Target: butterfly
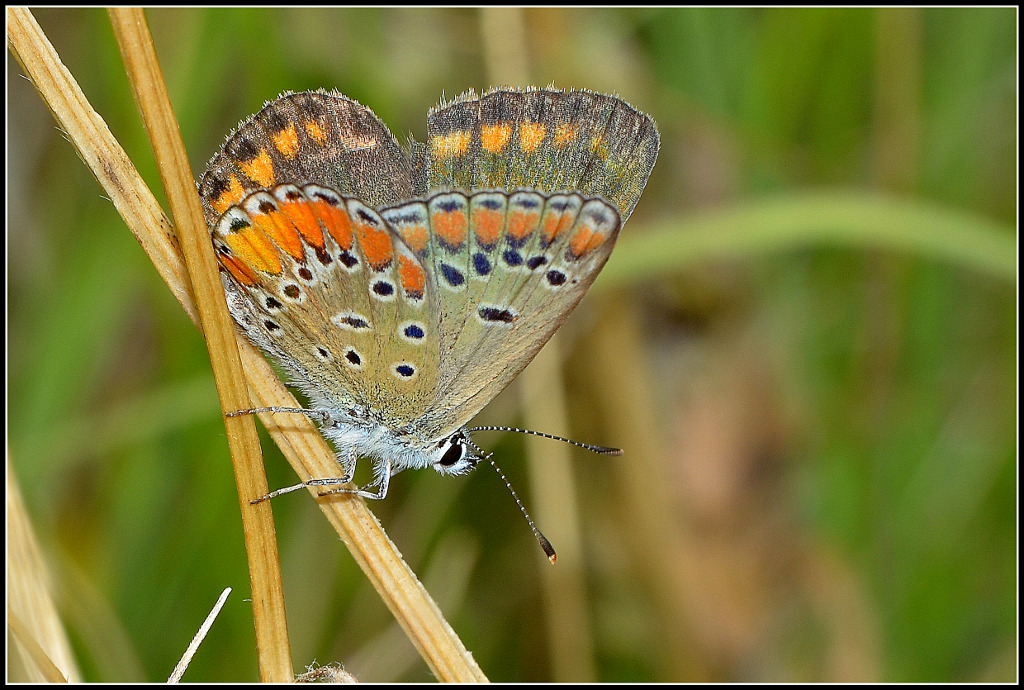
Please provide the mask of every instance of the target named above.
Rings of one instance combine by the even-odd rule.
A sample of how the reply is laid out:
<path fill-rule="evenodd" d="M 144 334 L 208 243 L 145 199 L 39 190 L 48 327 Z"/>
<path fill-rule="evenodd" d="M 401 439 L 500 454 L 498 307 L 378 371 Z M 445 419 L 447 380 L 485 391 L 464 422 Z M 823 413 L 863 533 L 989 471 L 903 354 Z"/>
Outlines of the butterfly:
<path fill-rule="evenodd" d="M 374 458 L 374 480 L 365 488 L 341 491 L 379 500 L 387 495 L 390 478 L 404 469 L 431 467 L 445 475 L 470 472 L 485 455 L 471 440 L 468 422 L 528 364 L 582 298 L 606 262 L 622 226 L 636 205 L 656 160 L 660 139 L 654 121 L 617 97 L 580 90 L 496 88 L 480 95 L 469 92 L 428 112 L 427 141 L 402 147 L 372 110 L 337 92 L 286 93 L 240 124 L 209 164 L 198 185 L 232 318 L 249 339 L 277 362 L 312 403 L 309 409 L 267 408 L 310 415 L 334 444 L 345 476 L 308 482 L 288 489 L 350 482 L 359 456 Z"/>

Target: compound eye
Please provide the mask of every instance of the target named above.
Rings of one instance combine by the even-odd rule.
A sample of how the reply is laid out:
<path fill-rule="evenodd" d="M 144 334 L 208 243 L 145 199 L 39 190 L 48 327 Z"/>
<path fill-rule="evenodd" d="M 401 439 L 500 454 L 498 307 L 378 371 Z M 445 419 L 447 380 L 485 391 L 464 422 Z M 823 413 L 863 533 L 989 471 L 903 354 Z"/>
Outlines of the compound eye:
<path fill-rule="evenodd" d="M 446 467 L 450 467 L 462 460 L 464 453 L 464 447 L 457 441 L 451 444 L 439 461 L 439 464 Z"/>

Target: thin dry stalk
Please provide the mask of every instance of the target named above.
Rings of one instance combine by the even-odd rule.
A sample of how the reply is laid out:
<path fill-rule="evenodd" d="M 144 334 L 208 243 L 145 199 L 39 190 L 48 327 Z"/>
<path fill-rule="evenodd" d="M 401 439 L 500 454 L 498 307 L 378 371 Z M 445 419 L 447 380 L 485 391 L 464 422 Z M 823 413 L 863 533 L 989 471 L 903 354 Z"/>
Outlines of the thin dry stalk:
<path fill-rule="evenodd" d="M 230 587 L 224 590 L 216 602 L 213 608 L 202 624 L 168 679 L 168 683 L 178 683 L 187 669 L 199 646 L 205 638 L 224 605 L 231 591 Z"/>
<path fill-rule="evenodd" d="M 108 11 L 131 85 L 148 134 L 171 209 L 192 286 L 223 412 L 251 408 L 230 318 L 192 174 L 145 17 L 141 8 L 119 8 Z M 255 422 L 250 416 L 224 418 L 239 497 L 249 570 L 260 677 L 264 682 L 286 682 L 294 679 L 275 526 L 269 503 L 252 506 L 251 501 L 267 493 L 268 489 Z"/>
<path fill-rule="evenodd" d="M 25 664 L 31 682 L 66 682 L 70 679 L 79 681 L 79 673 L 63 625 L 51 596 L 49 572 L 46 567 L 19 489 L 17 478 L 12 474 L 8 458 L 7 467 L 6 513 L 7 523 L 7 605 L 8 625 L 23 652 L 33 662 Z"/>
<path fill-rule="evenodd" d="M 8 37 L 11 50 L 78 151 L 187 312 L 196 320 L 196 311 L 188 290 L 183 264 L 168 220 L 121 148 L 64 67 L 26 8 L 8 8 Z M 487 681 L 477 665 L 361 499 L 341 496 L 316 500 L 338 534 L 437 678 L 447 682 Z M 336 476 L 338 469 L 334 454 L 309 420 L 292 414 L 283 428 L 268 414 L 260 418 L 301 479 Z M 251 396 L 258 406 L 299 406 L 264 358 L 242 337 L 237 342 Z"/>

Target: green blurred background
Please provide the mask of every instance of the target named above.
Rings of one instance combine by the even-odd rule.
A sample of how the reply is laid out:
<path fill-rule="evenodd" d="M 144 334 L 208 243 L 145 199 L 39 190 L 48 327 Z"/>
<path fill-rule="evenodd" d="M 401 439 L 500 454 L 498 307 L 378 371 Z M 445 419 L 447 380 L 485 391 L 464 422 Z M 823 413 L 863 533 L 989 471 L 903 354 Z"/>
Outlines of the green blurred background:
<path fill-rule="evenodd" d="M 622 459 L 571 451 L 569 469 L 545 458 L 562 450 L 495 433 L 484 439 L 561 556 L 549 567 L 505 488 L 487 467 L 457 480 L 426 472 L 403 473 L 373 509 L 489 678 L 498 681 L 1013 681 L 1017 674 L 1016 389 L 1017 11 L 1011 9 L 282 10 L 152 10 L 149 20 L 196 176 L 236 123 L 285 90 L 336 88 L 373 108 L 398 136 L 424 134 L 426 110 L 445 96 L 502 83 L 554 85 L 617 93 L 656 119 L 662 135 L 661 159 L 605 273 L 563 328 L 542 372 L 510 386 L 478 419 L 481 423 L 525 424 L 626 450 Z M 11 465 L 51 568 L 59 607 L 87 681 L 163 681 L 224 586 L 236 588 L 184 679 L 194 681 L 254 681 L 257 672 L 241 523 L 224 433 L 204 345 L 9 54 L 8 59 L 8 439 Z M 295 668 L 338 660 L 364 681 L 429 680 L 431 676 L 308 495 L 293 494 L 275 500 Z M 38 22 L 160 199 L 158 176 L 103 10 L 38 10 Z M 270 486 L 291 485 L 296 477 L 264 435 Z M 567 422 L 544 424 L 549 401 L 563 399 Z"/>

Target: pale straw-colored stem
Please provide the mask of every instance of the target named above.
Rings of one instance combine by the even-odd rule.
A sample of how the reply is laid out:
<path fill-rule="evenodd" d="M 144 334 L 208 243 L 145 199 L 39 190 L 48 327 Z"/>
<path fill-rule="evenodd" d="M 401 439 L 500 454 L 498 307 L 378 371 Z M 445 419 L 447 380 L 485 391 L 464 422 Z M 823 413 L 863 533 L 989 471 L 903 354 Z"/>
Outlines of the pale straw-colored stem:
<path fill-rule="evenodd" d="M 30 682 L 56 682 L 79 681 L 80 677 L 65 630 L 52 598 L 50 574 L 45 564 L 19 489 L 17 477 L 11 472 L 9 457 L 6 470 L 7 602 L 8 626 L 24 656 L 25 666 Z M 7 681 L 26 679 L 8 676 Z"/>
<path fill-rule="evenodd" d="M 8 37 L 11 50 L 78 151 L 188 314 L 195 320 L 197 312 L 187 287 L 186 273 L 170 223 L 121 148 L 64 67 L 27 9 L 8 8 Z M 437 678 L 449 682 L 487 681 L 484 675 L 454 632 L 362 500 L 346 496 L 316 501 Z M 301 479 L 336 476 L 338 469 L 334 454 L 308 420 L 291 414 L 283 428 L 269 415 L 261 415 L 265 425 Z M 259 406 L 299 406 L 264 358 L 247 341 L 236 336 L 242 364 L 253 401 Z"/>
<path fill-rule="evenodd" d="M 223 413 L 251 406 L 218 271 L 190 168 L 145 16 L 141 8 L 117 8 L 108 10 L 132 89 L 151 143 L 177 231 L 207 345 Z M 266 682 L 290 682 L 294 676 L 286 621 L 283 589 L 273 516 L 269 505 L 251 506 L 250 501 L 268 491 L 255 420 L 248 416 L 224 419 L 237 484 L 249 570 L 260 679 Z"/>

